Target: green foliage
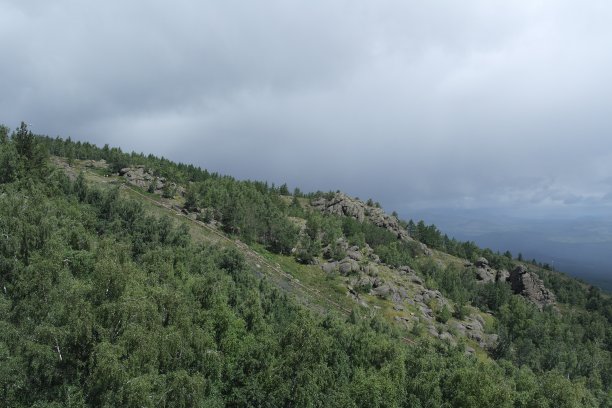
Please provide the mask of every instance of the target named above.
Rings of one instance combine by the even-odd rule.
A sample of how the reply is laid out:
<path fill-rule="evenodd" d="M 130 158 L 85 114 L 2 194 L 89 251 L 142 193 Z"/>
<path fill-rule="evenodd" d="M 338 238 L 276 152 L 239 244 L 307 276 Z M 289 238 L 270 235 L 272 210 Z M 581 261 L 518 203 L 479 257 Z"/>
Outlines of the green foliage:
<path fill-rule="evenodd" d="M 389 265 L 397 267 L 402 266 L 414 266 L 414 258 L 417 252 L 414 242 L 408 242 L 396 240 L 386 245 L 380 245 L 375 248 L 375 252 L 383 262 Z"/>
<path fill-rule="evenodd" d="M 0 183 L 9 183 L 17 179 L 22 167 L 22 163 L 20 160 L 16 149 L 14 143 L 5 142 L 0 145 Z"/>
<path fill-rule="evenodd" d="M 90 145 L 35 137 L 31 146 L 27 130 L 20 129 L 20 148 L 12 137 L 0 143 L 0 159 L 12 166 L 1 167 L 0 200 L 0 400 L 3 406 L 205 406 L 446 407 L 453 406 L 548 407 L 603 406 L 610 401 L 611 369 L 610 299 L 595 289 L 587 290 L 542 271 L 544 280 L 577 306 L 540 311 L 522 298 L 510 295 L 506 283 L 476 285 L 470 270 L 442 265 L 430 258 L 416 258 L 418 246 L 404 246 L 392 234 L 371 224 L 306 213 L 306 227 L 301 237 L 276 189 L 263 183 L 235 181 L 160 159 Z M 466 357 L 463 347 L 424 341 L 408 345 L 396 329 L 379 316 L 364 317 L 357 308 L 347 320 L 315 315 L 257 277 L 239 250 L 192 243 L 186 227 L 175 224 L 170 218 L 149 216 L 140 203 L 121 199 L 118 188 L 92 189 L 81 174 L 73 183 L 60 173 L 48 171 L 45 155 L 36 155 L 46 147 L 57 153 L 73 148 L 75 158 L 103 158 L 117 166 L 148 163 L 160 176 L 193 181 L 192 205 L 210 210 L 210 216 L 222 222 L 226 231 L 286 254 L 297 245 L 299 257 L 315 256 L 322 246 L 335 245 L 344 232 L 351 242 L 369 243 L 388 264 L 410 264 L 454 302 L 456 317 L 462 318 L 461 306 L 470 303 L 494 311 L 500 338 L 494 360 Z M 501 265 L 509 257 L 480 250 L 471 243 L 460 243 L 440 236 L 442 248 L 453 248 L 470 258 L 485 253 Z M 435 311 L 439 321 L 448 321 L 451 311 L 445 306 Z M 419 336 L 425 328 L 416 323 L 412 333 Z"/>
<path fill-rule="evenodd" d="M 306 234 L 300 238 L 299 244 L 297 250 L 294 255 L 297 261 L 304 264 L 309 264 L 314 263 L 316 257 L 320 254 L 321 250 L 321 246 L 320 241 L 312 238 L 307 234 Z"/>
<path fill-rule="evenodd" d="M 0 124 L 0 183 L 9 183 L 18 179 L 25 180 L 39 180 L 48 177 L 50 174 L 47 164 L 48 153 L 45 146 L 28 129 L 26 124 L 22 122 L 20 127 L 8 138 L 8 128 Z"/>
<path fill-rule="evenodd" d="M 447 305 L 443 305 L 436 313 L 436 320 L 440 322 L 441 323 L 445 323 L 451 318 L 452 314 L 450 310 Z"/>
<path fill-rule="evenodd" d="M 9 139 L 9 134 L 10 130 L 7 126 L 0 124 L 0 145 L 2 145 L 8 143 Z"/>
<path fill-rule="evenodd" d="M 475 305 L 485 310 L 499 311 L 501 307 L 509 302 L 512 296 L 511 290 L 508 284 L 504 282 L 492 282 L 481 284 L 472 299 Z"/>
<path fill-rule="evenodd" d="M 167 198 L 172 198 L 175 196 L 176 192 L 176 187 L 177 186 L 172 183 L 168 182 L 166 182 L 163 187 L 162 190 L 162 197 Z M 149 188 L 150 190 L 150 185 Z"/>

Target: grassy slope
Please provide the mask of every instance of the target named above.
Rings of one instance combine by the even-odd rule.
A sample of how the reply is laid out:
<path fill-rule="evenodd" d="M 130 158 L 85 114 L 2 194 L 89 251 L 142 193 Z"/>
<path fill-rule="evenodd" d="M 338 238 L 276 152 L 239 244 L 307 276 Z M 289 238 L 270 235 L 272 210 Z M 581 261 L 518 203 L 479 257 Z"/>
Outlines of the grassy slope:
<path fill-rule="evenodd" d="M 108 187 L 119 186 L 122 195 L 140 202 L 148 212 L 157 216 L 168 216 L 176 222 L 186 224 L 194 242 L 212 243 L 217 245 L 235 247 L 243 253 L 253 272 L 269 280 L 304 306 L 323 314 L 348 315 L 358 305 L 347 294 L 348 278 L 338 275 L 328 275 L 317 265 L 303 265 L 296 262 L 293 257 L 275 254 L 268 251 L 262 246 L 258 244 L 247 245 L 215 228 L 187 216 L 179 210 L 184 203 L 182 197 L 167 199 L 130 185 L 120 176 L 107 176 L 104 169 L 85 167 L 86 161 L 75 160 L 69 168 L 63 159 L 56 158 L 55 162 L 68 173 L 75 177 L 79 172 L 83 172 L 88 183 Z M 394 310 L 394 302 L 362 292 L 361 297 L 370 307 L 367 313 L 373 314 L 377 313 L 392 322 L 397 322 L 396 317 L 409 319 L 413 316 L 419 316 L 419 312 L 415 306 L 405 305 L 404 310 Z M 410 295 L 414 294 L 415 287 L 384 265 L 379 265 L 379 276 L 389 282 L 401 283 L 408 291 Z M 451 264 L 463 265 L 463 260 L 439 251 L 433 251 L 433 259 L 446 265 Z M 475 350 L 478 358 L 487 359 L 487 354 L 472 340 L 464 338 L 465 344 Z M 471 308 L 471 314 L 480 314 L 489 325 L 494 325 L 494 317 L 482 312 L 475 308 Z M 405 339 L 415 338 L 415 333 L 405 328 Z M 450 318 L 445 328 L 437 323 L 445 332 L 454 320 Z M 302 200 L 303 207 L 308 207 L 308 200 Z M 427 335 L 427 330 L 423 330 L 421 335 Z"/>

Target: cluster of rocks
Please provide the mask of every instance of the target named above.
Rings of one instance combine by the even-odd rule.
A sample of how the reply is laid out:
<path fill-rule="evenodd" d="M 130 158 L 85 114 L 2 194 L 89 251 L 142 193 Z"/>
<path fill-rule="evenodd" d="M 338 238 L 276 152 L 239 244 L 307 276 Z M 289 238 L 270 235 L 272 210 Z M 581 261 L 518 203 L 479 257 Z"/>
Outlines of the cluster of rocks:
<path fill-rule="evenodd" d="M 109 168 L 108 167 L 108 163 L 103 159 L 99 160 L 85 160 L 83 163 L 84 166 L 88 168 L 101 169 Z"/>
<path fill-rule="evenodd" d="M 479 283 L 487 283 L 501 281 L 503 282 L 507 280 L 510 274 L 507 270 L 496 270 L 491 267 L 487 259 L 482 257 L 475 262 L 476 272 L 476 278 Z M 469 264 L 465 266 L 473 266 Z"/>
<path fill-rule="evenodd" d="M 467 267 L 475 267 L 476 278 L 479 283 L 504 282 L 509 282 L 511 286 L 513 293 L 523 296 L 535 304 L 540 310 L 547 305 L 553 305 L 556 301 L 554 294 L 548 289 L 544 285 L 542 281 L 537 275 L 532 272 L 528 271 L 526 267 L 522 265 L 517 266 L 510 272 L 504 269 L 498 270 L 492 268 L 486 258 L 482 257 L 473 264 L 468 262 L 464 265 Z"/>
<path fill-rule="evenodd" d="M 520 294 L 534 303 L 541 311 L 545 306 L 555 304 L 556 300 L 555 296 L 549 289 L 545 287 L 541 279 L 535 274 L 527 270 L 526 266 L 520 265 L 510 272 L 509 279 L 512 289 L 515 294 Z"/>
<path fill-rule="evenodd" d="M 370 206 L 360 200 L 351 197 L 341 192 L 337 192 L 330 198 L 323 197 L 313 200 L 312 205 L 314 208 L 324 213 L 354 218 L 360 222 L 368 221 L 379 227 L 384 228 L 393 233 L 400 239 L 405 240 L 410 240 L 406 229 L 401 226 L 397 217 L 387 214 L 380 208 L 374 206 Z"/>
<path fill-rule="evenodd" d="M 480 315 L 476 314 L 467 318 L 463 321 L 453 321 L 446 324 L 441 324 L 436 321 L 436 311 L 445 308 L 453 309 L 449 302 L 440 291 L 426 288 L 422 279 L 408 265 L 393 269 L 397 274 L 395 279 L 382 278 L 379 273 L 380 261 L 374 261 L 372 249 L 366 245 L 363 249 L 356 246 L 348 246 L 344 240 L 340 239 L 337 243 L 346 253 L 346 257 L 339 261 L 329 260 L 319 265 L 326 273 L 338 273 L 346 277 L 347 296 L 351 297 L 355 302 L 365 307 L 378 307 L 370 305 L 366 301 L 365 295 L 375 296 L 392 302 L 394 311 L 401 313 L 393 318 L 398 322 L 409 329 L 421 323 L 430 335 L 453 344 L 457 344 L 457 336 L 465 337 L 478 343 L 481 348 L 492 348 L 497 342 L 497 336 L 493 334 L 487 334 L 484 330 L 484 321 Z M 478 263 L 479 268 L 490 268 L 485 260 Z M 467 347 L 468 353 L 473 353 L 474 349 Z"/>
<path fill-rule="evenodd" d="M 464 321 L 456 321 L 451 323 L 451 328 L 459 334 L 468 338 L 476 342 L 482 348 L 492 348 L 498 343 L 498 335 L 486 333 L 484 328 L 485 324 L 484 320 L 480 315 L 476 314 L 467 317 Z"/>
<path fill-rule="evenodd" d="M 345 276 L 358 272 L 363 272 L 372 275 L 377 274 L 377 268 L 375 264 L 380 264 L 380 258 L 376 255 L 371 247 L 366 244 L 362 250 L 357 246 L 349 246 L 345 238 L 339 238 L 335 244 L 340 250 L 347 255 L 339 261 L 329 260 L 320 266 L 327 274 L 336 271 Z M 323 254 L 328 257 L 332 250 L 331 246 L 328 246 L 323 249 Z"/>
<path fill-rule="evenodd" d="M 141 165 L 139 165 L 134 167 L 124 168 L 119 171 L 119 175 L 125 178 L 132 185 L 148 190 L 157 194 L 162 194 L 164 188 L 169 187 L 175 191 L 179 195 L 184 196 L 186 190 L 181 186 L 177 185 L 176 183 L 167 181 L 165 177 L 156 177 L 152 172 Z"/>

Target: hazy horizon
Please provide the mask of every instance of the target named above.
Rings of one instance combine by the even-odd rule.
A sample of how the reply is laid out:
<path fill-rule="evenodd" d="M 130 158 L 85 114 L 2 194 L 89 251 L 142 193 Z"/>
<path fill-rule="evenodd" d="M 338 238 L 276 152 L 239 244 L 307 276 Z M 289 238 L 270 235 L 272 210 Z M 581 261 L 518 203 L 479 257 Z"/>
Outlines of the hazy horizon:
<path fill-rule="evenodd" d="M 64 0 L 56 2 L 0 0 L 0 50 L 7 60 L 0 66 L 3 88 L 0 97 L 0 122 L 14 128 L 24 119 L 33 131 L 163 156 L 235 176 L 298 186 L 306 191 L 339 189 L 362 198 L 372 198 L 406 218 L 423 218 L 459 238 L 472 239 L 484 246 L 508 245 L 512 252 L 539 254 L 573 270 L 597 270 L 601 281 L 610 281 L 612 262 L 600 255 L 612 249 L 612 120 L 612 81 L 608 78 L 612 67 L 612 3 L 599 0 L 580 4 L 568 1 L 515 2 L 500 4 L 479 0 L 458 3 L 447 0 L 427 2 L 386 0 L 374 3 L 363 1 L 267 1 L 251 3 L 201 1 L 80 3 Z M 536 234 L 530 226 L 538 225 L 541 233 Z M 578 220 L 590 220 L 584 229 Z"/>

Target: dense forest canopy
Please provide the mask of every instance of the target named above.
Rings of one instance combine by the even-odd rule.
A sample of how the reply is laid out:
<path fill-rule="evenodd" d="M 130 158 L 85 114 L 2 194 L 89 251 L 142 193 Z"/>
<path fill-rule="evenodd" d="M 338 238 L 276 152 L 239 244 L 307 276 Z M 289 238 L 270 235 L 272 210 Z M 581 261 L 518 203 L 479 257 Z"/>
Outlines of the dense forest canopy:
<path fill-rule="evenodd" d="M 164 159 L 79 142 L 35 136 L 22 124 L 15 132 L 0 127 L 0 405 L 9 407 L 112 406 L 222 407 L 226 406 L 311 407 L 554 407 L 609 406 L 612 402 L 612 304 L 608 295 L 550 270 L 538 271 L 557 296 L 561 307 L 540 310 L 499 282 L 477 286 L 462 269 L 418 257 L 419 245 L 399 241 L 385 230 L 364 222 L 310 212 L 299 202 L 324 193 L 305 195 L 297 190 L 290 201 L 288 187 L 235 179 Z M 231 247 L 194 242 L 184 225 L 148 213 L 140 202 L 123 198 L 117 186 L 91 186 L 82 174 L 73 180 L 49 162 L 49 154 L 64 157 L 70 162 L 77 159 L 106 159 L 112 173 L 135 164 L 149 167 L 158 175 L 187 185 L 186 206 L 204 208 L 203 216 L 218 220 L 224 232 L 307 265 L 328 249 L 330 257 L 342 257 L 334 243 L 342 236 L 352 243 L 368 244 L 388 265 L 409 265 L 458 306 L 475 307 L 492 312 L 500 342 L 487 358 L 466 355 L 463 344 L 452 345 L 415 333 L 409 343 L 400 329 L 380 316 L 367 314 L 356 307 L 348 318 L 320 314 L 309 310 L 260 277 L 241 252 Z M 448 238 L 433 226 L 410 222 L 404 224 L 413 237 L 435 249 L 467 259 L 485 256 L 502 268 L 516 261 L 508 254 L 499 254 Z M 304 233 L 290 220 L 296 217 L 305 219 Z"/>

